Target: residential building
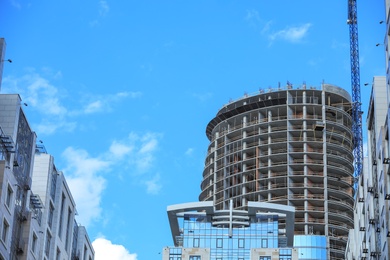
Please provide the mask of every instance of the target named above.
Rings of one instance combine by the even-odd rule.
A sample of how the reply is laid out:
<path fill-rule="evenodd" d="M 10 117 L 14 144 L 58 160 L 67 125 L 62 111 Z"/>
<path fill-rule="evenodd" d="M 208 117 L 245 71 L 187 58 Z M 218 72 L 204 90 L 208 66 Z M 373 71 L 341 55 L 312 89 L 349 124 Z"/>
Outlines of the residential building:
<path fill-rule="evenodd" d="M 31 211 L 29 210 L 30 198 L 31 181 L 35 148 L 35 142 L 36 136 L 29 125 L 22 109 L 20 96 L 16 94 L 4 95 L 0 95 L 0 145 L 0 205 L 1 236 L 0 251 L 0 259 L 25 259 L 26 249 L 28 247 L 29 237 L 28 233 L 35 221 L 29 221 L 31 217 Z"/>
<path fill-rule="evenodd" d="M 72 254 L 72 258 L 70 259 L 74 259 L 93 260 L 94 258 L 95 253 L 85 227 L 77 225 L 77 222 L 74 222 L 73 237 Z"/>
<path fill-rule="evenodd" d="M 390 129 L 389 125 L 390 121 L 390 71 L 389 67 L 390 53 L 389 47 L 390 27 L 390 0 L 384 0 L 386 20 L 384 20 L 386 25 L 385 30 L 384 41 L 386 76 L 377 76 L 373 78 L 372 87 L 367 116 L 367 153 L 364 163 L 364 169 L 363 173 L 358 180 L 358 188 L 354 211 L 355 221 L 354 230 L 351 230 L 349 237 L 348 246 L 346 252 L 346 259 L 390 259 L 390 251 L 389 247 L 390 237 L 390 164 L 390 145 L 389 141 Z M 378 47 L 383 44 L 377 44 Z"/>
<path fill-rule="evenodd" d="M 36 143 L 36 135 L 31 128 L 24 113 L 21 97 L 17 94 L 0 94 L 0 260 L 52 260 L 79 259 L 94 260 L 94 251 L 85 228 L 76 224 L 75 220 L 76 206 L 63 174 L 56 169 L 53 157 L 47 153 L 44 146 Z M 0 37 L 0 81 L 4 62 L 5 44 L 4 39 Z M 82 252 L 82 256 L 78 252 Z"/>
<path fill-rule="evenodd" d="M 382 260 L 389 259 L 390 225 L 389 219 L 390 215 L 389 209 L 390 205 L 390 169 L 388 123 L 388 100 L 386 84 L 386 77 L 382 76 L 377 76 L 373 78 L 372 88 L 367 115 L 367 156 L 364 161 L 364 167 L 363 174 L 359 177 L 354 212 L 355 221 L 354 230 L 350 231 L 348 246 L 346 252 L 347 259 L 378 259 Z"/>
<path fill-rule="evenodd" d="M 32 184 L 32 189 L 36 195 L 40 197 L 44 206 L 45 210 L 43 217 L 43 223 L 41 227 L 43 234 L 43 243 L 40 244 L 40 251 L 43 255 L 43 259 L 70 259 L 71 254 L 75 213 L 76 210 L 74 201 L 64 176 L 61 171 L 57 170 L 54 164 L 54 158 L 47 153 L 41 152 L 37 149 L 35 156 L 34 169 L 34 174 Z"/>

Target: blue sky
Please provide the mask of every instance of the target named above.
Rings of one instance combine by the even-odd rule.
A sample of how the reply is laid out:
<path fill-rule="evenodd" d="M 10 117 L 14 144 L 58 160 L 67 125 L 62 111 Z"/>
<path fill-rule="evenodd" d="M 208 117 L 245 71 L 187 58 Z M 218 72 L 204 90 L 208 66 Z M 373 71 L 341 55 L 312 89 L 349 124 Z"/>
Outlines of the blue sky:
<path fill-rule="evenodd" d="M 206 125 L 223 105 L 248 93 L 254 93 L 263 88 L 284 86 L 288 80 L 296 87 L 303 83 L 319 87 L 322 82 L 331 83 L 350 90 L 349 35 L 347 21 L 347 0 L 314 1 L 310 0 L 289 1 L 209 0 L 188 1 L 172 0 L 117 1 L 101 0 L 75 1 L 47 1 L 2 0 L 0 4 L 0 37 L 4 37 L 7 43 L 6 58 L 14 62 L 5 64 L 1 93 L 19 93 L 28 106 L 24 110 L 31 125 L 50 154 L 54 155 L 57 168 L 64 171 L 77 204 L 79 222 L 86 226 L 95 247 L 97 260 L 108 258 L 103 254 L 109 250 L 112 259 L 144 260 L 161 259 L 161 248 L 172 243 L 166 212 L 168 205 L 198 200 L 203 166 L 208 143 L 205 133 Z M 363 108 L 365 112 L 371 88 L 362 86 L 366 82 L 371 83 L 373 75 L 385 75 L 385 57 L 383 45 L 374 46 L 384 41 L 385 25 L 378 22 L 385 19 L 384 0 L 359 0 L 358 6 L 361 77 Z"/>

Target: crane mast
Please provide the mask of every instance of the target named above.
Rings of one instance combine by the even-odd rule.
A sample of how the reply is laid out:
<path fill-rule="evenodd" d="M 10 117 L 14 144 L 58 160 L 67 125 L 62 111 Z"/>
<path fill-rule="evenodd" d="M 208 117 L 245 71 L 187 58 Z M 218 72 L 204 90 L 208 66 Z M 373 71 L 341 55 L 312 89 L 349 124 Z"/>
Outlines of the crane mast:
<path fill-rule="evenodd" d="M 360 85 L 359 53 L 358 42 L 358 33 L 357 10 L 356 0 L 348 0 L 348 18 L 347 23 L 349 24 L 350 46 L 351 77 L 352 95 L 352 128 L 354 140 L 354 157 L 355 163 L 354 168 L 355 172 L 354 173 L 355 180 L 354 187 L 356 196 L 357 182 L 358 178 L 361 174 L 363 169 L 363 147 L 362 124 L 361 98 Z M 378 198 L 376 195 L 374 198 L 375 207 L 374 205 L 374 223 L 377 230 L 380 227 L 379 214 L 379 203 Z M 381 247 L 381 238 L 379 232 L 375 232 L 375 249 L 371 250 L 371 255 L 378 256 L 380 255 Z M 376 166 L 374 165 L 371 170 L 374 193 L 378 193 L 378 183 Z"/>
<path fill-rule="evenodd" d="M 348 0 L 348 18 L 347 22 L 349 25 L 350 47 L 351 76 L 352 98 L 352 129 L 354 140 L 354 158 L 355 162 L 354 169 L 354 174 L 355 180 L 359 177 L 362 172 L 363 168 L 363 146 L 362 123 L 361 98 L 360 87 L 360 77 L 359 58 L 358 35 L 357 10 L 356 0 Z"/>

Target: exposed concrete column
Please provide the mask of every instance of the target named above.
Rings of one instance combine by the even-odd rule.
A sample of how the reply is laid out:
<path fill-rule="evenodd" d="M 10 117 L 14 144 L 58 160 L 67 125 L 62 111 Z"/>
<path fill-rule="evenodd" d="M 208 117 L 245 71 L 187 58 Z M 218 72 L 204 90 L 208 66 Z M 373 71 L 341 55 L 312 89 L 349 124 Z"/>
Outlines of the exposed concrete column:
<path fill-rule="evenodd" d="M 213 199 L 214 205 L 216 205 L 217 199 L 216 200 L 217 184 L 217 163 L 218 153 L 217 155 L 218 142 L 219 132 L 217 132 L 215 133 L 214 150 L 214 160 L 213 169 L 214 175 L 213 194 Z"/>
<path fill-rule="evenodd" d="M 328 188 L 327 181 L 327 155 L 326 130 L 327 127 L 326 122 L 326 93 L 324 89 L 322 91 L 322 121 L 325 127 L 324 127 L 322 135 L 323 149 L 323 161 L 324 165 L 323 169 L 324 183 L 324 219 L 326 224 L 325 225 L 325 235 L 327 236 L 329 235 L 328 216 L 328 193 L 327 186 Z M 330 102 L 330 95 L 328 95 L 328 102 Z M 329 247 L 329 237 L 327 241 Z"/>
<path fill-rule="evenodd" d="M 272 153 L 272 150 L 269 144 L 273 143 L 272 142 L 272 139 L 270 135 L 268 135 L 268 158 L 267 162 L 268 166 L 268 178 L 270 178 L 272 174 L 272 173 L 269 166 L 272 165 L 272 162 L 269 155 L 273 154 Z M 269 109 L 267 114 L 268 118 L 268 122 L 272 122 L 272 111 L 270 110 Z M 267 185 L 269 190 L 273 189 L 272 188 L 271 186 L 272 184 L 270 180 L 268 180 L 268 184 Z M 268 133 L 271 133 L 272 131 L 271 125 L 269 123 L 268 125 Z M 268 200 L 271 200 L 271 193 L 268 193 Z"/>

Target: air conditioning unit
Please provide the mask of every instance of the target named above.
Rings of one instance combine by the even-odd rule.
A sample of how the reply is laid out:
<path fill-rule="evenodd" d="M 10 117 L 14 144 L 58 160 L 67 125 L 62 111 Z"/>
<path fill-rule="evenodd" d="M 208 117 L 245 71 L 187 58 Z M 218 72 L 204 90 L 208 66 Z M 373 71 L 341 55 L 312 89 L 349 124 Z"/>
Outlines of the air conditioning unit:
<path fill-rule="evenodd" d="M 363 253 L 368 253 L 368 249 L 366 248 L 364 248 L 363 251 Z"/>
<path fill-rule="evenodd" d="M 370 219 L 369 222 L 371 224 L 375 224 L 375 219 Z"/>
<path fill-rule="evenodd" d="M 371 191 L 372 193 L 374 189 L 372 188 L 374 187 L 368 187 L 367 191 L 371 193 Z"/>
<path fill-rule="evenodd" d="M 364 198 L 360 198 L 359 197 L 358 202 L 364 202 Z"/>
<path fill-rule="evenodd" d="M 366 230 L 365 227 L 360 227 L 360 231 L 365 231 Z"/>

